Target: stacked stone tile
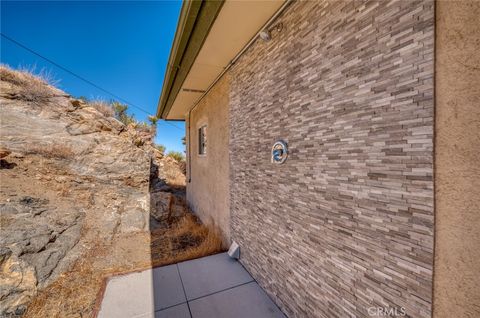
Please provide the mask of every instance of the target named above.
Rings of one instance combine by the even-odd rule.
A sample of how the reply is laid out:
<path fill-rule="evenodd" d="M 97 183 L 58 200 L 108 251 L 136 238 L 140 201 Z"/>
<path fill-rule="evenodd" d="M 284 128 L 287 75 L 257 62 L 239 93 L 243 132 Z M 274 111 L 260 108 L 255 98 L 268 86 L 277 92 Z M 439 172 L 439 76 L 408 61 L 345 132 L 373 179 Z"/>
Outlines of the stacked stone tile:
<path fill-rule="evenodd" d="M 272 40 L 268 42 L 258 40 L 237 62 L 232 71 L 230 102 L 230 175 L 231 235 L 241 246 L 243 263 L 289 317 L 370 317 L 370 307 L 404 308 L 409 317 L 431 317 L 433 245 L 433 86 L 434 2 L 429 1 L 313 1 L 292 3 L 277 21 L 283 24 L 281 32 L 272 31 Z M 287 141 L 290 154 L 285 164 L 277 165 L 270 163 L 270 147 L 279 138 Z"/>

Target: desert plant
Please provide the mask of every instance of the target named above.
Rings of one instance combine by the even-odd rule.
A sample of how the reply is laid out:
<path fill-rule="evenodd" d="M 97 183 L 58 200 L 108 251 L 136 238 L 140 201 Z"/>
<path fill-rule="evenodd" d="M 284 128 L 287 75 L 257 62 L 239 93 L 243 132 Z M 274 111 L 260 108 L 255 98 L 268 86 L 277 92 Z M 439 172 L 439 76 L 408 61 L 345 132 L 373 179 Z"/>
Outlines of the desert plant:
<path fill-rule="evenodd" d="M 167 156 L 172 158 L 179 162 L 184 161 L 185 159 L 185 157 L 183 153 L 176 151 L 171 151 L 167 153 Z"/>
<path fill-rule="evenodd" d="M 186 140 L 186 136 L 184 136 L 183 138 L 182 136 L 181 142 L 182 140 L 182 145 L 185 146 L 184 151 L 183 151 L 186 155 L 186 144 L 187 144 Z"/>
<path fill-rule="evenodd" d="M 155 144 L 154 147 L 162 154 L 164 154 L 166 149 L 166 147 L 164 145 L 160 144 Z"/>
<path fill-rule="evenodd" d="M 141 147 L 145 144 L 145 140 L 141 138 L 134 138 L 133 140 L 133 144 L 137 147 Z"/>
<path fill-rule="evenodd" d="M 148 118 L 147 118 L 150 123 L 151 126 L 156 126 L 158 122 L 159 118 L 155 116 L 150 116 L 152 115 L 148 116 Z"/>
<path fill-rule="evenodd" d="M 157 125 L 159 118 L 155 116 L 151 116 L 151 115 L 147 117 L 147 118 L 150 123 L 150 128 L 153 138 L 156 134 L 157 130 Z"/>
<path fill-rule="evenodd" d="M 136 123 L 136 121 L 133 116 L 129 115 L 128 115 L 127 111 L 128 109 L 128 105 L 119 103 L 120 102 L 114 101 L 111 104 L 111 105 L 114 111 L 115 118 L 117 119 L 125 125 L 128 126 L 129 124 Z"/>

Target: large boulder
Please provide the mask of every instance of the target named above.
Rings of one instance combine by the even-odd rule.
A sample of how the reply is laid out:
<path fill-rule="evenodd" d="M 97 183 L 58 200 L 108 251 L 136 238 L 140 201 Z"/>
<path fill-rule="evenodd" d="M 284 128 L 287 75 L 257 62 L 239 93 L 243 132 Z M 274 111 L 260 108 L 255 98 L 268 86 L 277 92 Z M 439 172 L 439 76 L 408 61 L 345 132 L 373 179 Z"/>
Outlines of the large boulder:
<path fill-rule="evenodd" d="M 151 195 L 151 216 L 158 221 L 160 221 L 166 216 L 171 216 L 174 201 L 174 197 L 172 193 L 168 192 L 152 192 Z"/>
<path fill-rule="evenodd" d="M 66 255 L 79 241 L 84 216 L 83 212 L 76 210 L 65 211 L 61 210 L 50 204 L 49 199 L 27 196 L 23 196 L 14 200 L 0 204 L 0 216 L 2 220 L 2 234 L 0 238 L 0 246 L 9 249 L 13 255 L 35 268 L 36 278 L 41 286 L 47 281 Z"/>

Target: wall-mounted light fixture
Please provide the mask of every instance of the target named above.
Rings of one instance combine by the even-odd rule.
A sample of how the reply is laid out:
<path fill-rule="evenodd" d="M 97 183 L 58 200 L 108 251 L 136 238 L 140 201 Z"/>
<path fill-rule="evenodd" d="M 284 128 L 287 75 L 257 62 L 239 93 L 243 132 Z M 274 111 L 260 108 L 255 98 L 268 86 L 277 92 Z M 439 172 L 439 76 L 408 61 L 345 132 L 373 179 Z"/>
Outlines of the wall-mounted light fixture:
<path fill-rule="evenodd" d="M 259 34 L 259 35 L 262 40 L 266 41 L 266 42 L 271 40 L 271 35 L 269 31 L 267 30 L 262 30 Z"/>
<path fill-rule="evenodd" d="M 271 162 L 277 164 L 281 164 L 285 162 L 287 158 L 288 155 L 287 144 L 285 141 L 282 140 L 276 141 L 272 147 L 271 154 Z"/>
<path fill-rule="evenodd" d="M 283 24 L 281 23 L 277 23 L 277 24 L 269 28 L 260 31 L 259 35 L 262 40 L 266 41 L 266 42 L 271 40 L 272 38 L 272 31 L 279 32 L 283 29 Z"/>

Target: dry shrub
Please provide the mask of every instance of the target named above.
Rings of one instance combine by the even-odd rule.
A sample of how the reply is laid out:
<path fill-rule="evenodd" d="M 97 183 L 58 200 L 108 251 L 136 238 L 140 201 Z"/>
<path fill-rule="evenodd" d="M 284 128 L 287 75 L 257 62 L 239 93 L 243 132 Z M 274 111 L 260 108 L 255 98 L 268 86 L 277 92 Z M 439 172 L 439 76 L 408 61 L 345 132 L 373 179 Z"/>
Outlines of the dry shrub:
<path fill-rule="evenodd" d="M 95 108 L 95 109 L 101 113 L 106 117 L 114 117 L 115 113 L 113 107 L 108 103 L 102 100 L 96 100 L 89 102 L 88 106 Z"/>
<path fill-rule="evenodd" d="M 175 160 L 179 163 L 183 161 L 185 161 L 185 156 L 182 152 L 176 151 L 170 151 L 167 153 L 167 157 L 169 157 Z"/>
<path fill-rule="evenodd" d="M 144 122 L 137 122 L 133 124 L 132 123 L 132 127 L 138 132 L 150 134 L 152 134 L 152 126 L 151 126 Z"/>
<path fill-rule="evenodd" d="M 206 225 L 202 224 L 192 213 L 188 212 L 176 220 L 169 230 L 161 229 L 152 231 L 151 249 L 152 257 L 152 264 L 155 266 L 165 265 L 210 255 L 223 251 L 223 244 L 220 232 L 216 226 L 212 224 Z"/>
<path fill-rule="evenodd" d="M 28 147 L 26 153 L 31 154 L 35 154 L 43 156 L 47 158 L 64 159 L 68 159 L 73 157 L 74 153 L 71 147 L 65 145 L 59 144 L 51 144 L 49 145 L 32 145 Z"/>
<path fill-rule="evenodd" d="M 180 220 L 173 230 L 171 234 L 173 238 L 173 242 L 176 243 L 180 251 L 177 255 L 176 262 L 183 260 L 197 258 L 217 253 L 222 251 L 222 241 L 219 229 L 213 224 L 214 223 L 205 225 L 199 222 L 197 218 L 192 213 L 186 213 Z M 189 243 L 188 239 L 192 239 Z M 185 249 L 184 244 L 187 245 Z"/>
<path fill-rule="evenodd" d="M 0 78 L 1 80 L 12 84 L 18 88 L 13 97 L 14 98 L 30 102 L 36 105 L 40 105 L 56 94 L 58 94 L 58 91 L 50 85 L 54 85 L 57 83 L 49 72 L 42 70 L 38 73 L 35 73 L 35 67 L 27 68 L 22 68 L 18 70 L 13 70 L 5 65 L 0 65 Z"/>
<path fill-rule="evenodd" d="M 135 137 L 133 140 L 133 144 L 137 147 L 142 147 L 145 143 L 145 139 L 139 137 Z"/>
<path fill-rule="evenodd" d="M 92 249 L 77 262 L 70 271 L 63 274 L 54 282 L 40 292 L 29 305 L 25 317 L 88 317 L 92 316 L 92 312 L 95 304 L 96 298 L 106 274 L 102 269 L 96 269 L 91 266 L 92 259 L 99 257 L 103 257 L 107 254 L 105 248 L 100 245 Z"/>

